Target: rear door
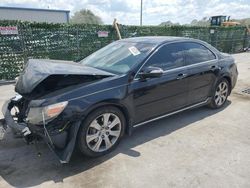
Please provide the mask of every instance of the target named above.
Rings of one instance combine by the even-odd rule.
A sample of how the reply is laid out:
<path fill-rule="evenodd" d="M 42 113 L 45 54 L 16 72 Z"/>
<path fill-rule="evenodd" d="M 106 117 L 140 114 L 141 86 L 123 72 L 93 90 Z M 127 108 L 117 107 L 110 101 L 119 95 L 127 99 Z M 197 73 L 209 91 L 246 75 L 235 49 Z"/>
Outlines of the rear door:
<path fill-rule="evenodd" d="M 205 101 L 209 96 L 210 96 L 212 87 L 216 79 L 216 75 L 219 71 L 218 62 L 215 54 L 202 44 L 194 42 L 186 42 L 184 43 L 185 51 L 185 59 L 187 66 L 189 78 L 188 76 L 188 105 L 189 105 Z"/>

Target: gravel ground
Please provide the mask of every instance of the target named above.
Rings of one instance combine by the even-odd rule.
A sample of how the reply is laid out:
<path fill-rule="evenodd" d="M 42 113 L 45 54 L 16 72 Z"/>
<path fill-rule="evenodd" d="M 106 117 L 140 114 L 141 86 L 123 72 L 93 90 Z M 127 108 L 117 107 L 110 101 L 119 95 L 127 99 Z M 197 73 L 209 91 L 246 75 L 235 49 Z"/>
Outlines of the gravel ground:
<path fill-rule="evenodd" d="M 61 165 L 51 151 L 42 143 L 39 149 L 42 153 L 41 157 L 37 157 L 37 151 L 33 145 L 25 145 L 21 139 L 14 139 L 8 131 L 4 140 L 0 141 L 0 187 L 29 187 L 33 186 L 44 187 L 148 187 L 227 187 L 250 187 L 250 95 L 242 94 L 241 89 L 250 88 L 250 53 L 235 54 L 234 56 L 238 64 L 239 73 L 239 78 L 236 87 L 224 108 L 219 110 L 213 110 L 203 107 L 178 114 L 138 128 L 130 137 L 126 136 L 116 150 L 110 154 L 100 158 L 95 159 L 91 159 L 75 154 L 69 164 Z M 14 95 L 13 89 L 13 85 L 0 86 L 0 107 L 4 101 Z"/>

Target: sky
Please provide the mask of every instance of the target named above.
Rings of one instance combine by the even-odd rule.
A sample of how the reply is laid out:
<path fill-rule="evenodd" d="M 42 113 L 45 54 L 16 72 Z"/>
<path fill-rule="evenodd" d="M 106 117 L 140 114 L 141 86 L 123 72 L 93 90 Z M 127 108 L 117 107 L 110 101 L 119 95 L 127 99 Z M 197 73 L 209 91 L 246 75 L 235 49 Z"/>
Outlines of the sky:
<path fill-rule="evenodd" d="M 143 25 L 156 25 L 169 20 L 175 23 L 178 22 L 182 24 L 190 23 L 194 18 L 199 20 L 205 17 L 210 17 L 214 15 L 226 15 L 232 18 L 238 19 L 250 17 L 250 0 L 143 0 Z M 119 23 L 127 25 L 139 25 L 140 21 L 140 12 L 141 0 L 0 0 L 0 6 L 22 7 L 33 8 L 44 8 L 57 9 L 70 10 L 71 17 L 75 11 L 82 9 L 89 9 L 91 10 L 102 19 L 105 24 L 112 24 L 114 18 L 117 18 Z"/>

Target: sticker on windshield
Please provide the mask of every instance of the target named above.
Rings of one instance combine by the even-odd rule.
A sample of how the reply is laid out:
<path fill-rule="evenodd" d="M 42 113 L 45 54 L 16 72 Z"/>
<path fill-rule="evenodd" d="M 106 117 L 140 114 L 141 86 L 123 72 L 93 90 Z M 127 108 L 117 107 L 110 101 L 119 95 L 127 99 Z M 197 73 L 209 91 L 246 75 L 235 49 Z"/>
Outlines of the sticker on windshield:
<path fill-rule="evenodd" d="M 128 48 L 131 53 L 135 56 L 140 54 L 140 51 L 134 46 Z"/>

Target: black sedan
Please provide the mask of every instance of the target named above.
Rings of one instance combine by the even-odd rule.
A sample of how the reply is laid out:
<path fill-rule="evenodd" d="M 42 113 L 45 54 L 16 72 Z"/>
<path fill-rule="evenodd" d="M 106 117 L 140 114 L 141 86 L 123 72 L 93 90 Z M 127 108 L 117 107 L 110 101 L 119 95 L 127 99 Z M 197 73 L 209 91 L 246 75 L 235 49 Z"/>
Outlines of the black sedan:
<path fill-rule="evenodd" d="M 95 157 L 103 155 L 113 150 L 118 144 L 124 134 L 131 134 L 134 128 L 185 110 L 205 105 L 215 108 L 219 108 L 223 106 L 236 83 L 238 73 L 234 59 L 229 55 L 220 52 L 210 45 L 202 41 L 193 39 L 176 37 L 140 37 L 121 40 L 112 43 L 94 53 L 77 63 L 66 61 L 38 59 L 29 60 L 24 70 L 19 77 L 14 90 L 19 94 L 8 101 L 3 107 L 4 120 L 1 121 L 4 126 L 9 126 L 15 133 L 25 138 L 28 143 L 42 138 L 58 156 L 61 162 L 68 162 L 75 147 L 79 149 L 84 155 Z M 13 108 L 18 109 L 15 114 L 11 113 Z"/>

